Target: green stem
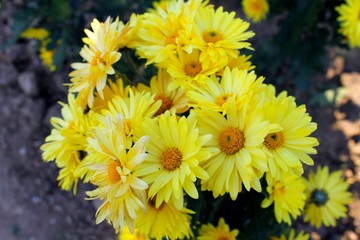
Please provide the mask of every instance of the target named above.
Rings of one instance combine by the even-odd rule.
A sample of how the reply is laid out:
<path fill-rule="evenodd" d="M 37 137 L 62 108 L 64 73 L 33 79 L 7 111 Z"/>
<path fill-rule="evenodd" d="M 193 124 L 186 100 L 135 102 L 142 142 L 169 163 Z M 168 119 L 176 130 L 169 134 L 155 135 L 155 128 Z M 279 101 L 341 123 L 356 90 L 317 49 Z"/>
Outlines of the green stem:
<path fill-rule="evenodd" d="M 121 78 L 129 85 L 134 85 L 134 83 L 124 74 L 115 69 L 115 74 Z"/>
<path fill-rule="evenodd" d="M 124 53 L 125 58 L 127 61 L 129 65 L 131 70 L 143 80 L 144 83 L 145 81 L 145 79 L 142 74 L 138 71 L 138 67 L 133 60 L 129 53 L 129 50 L 125 49 L 123 53 Z"/>

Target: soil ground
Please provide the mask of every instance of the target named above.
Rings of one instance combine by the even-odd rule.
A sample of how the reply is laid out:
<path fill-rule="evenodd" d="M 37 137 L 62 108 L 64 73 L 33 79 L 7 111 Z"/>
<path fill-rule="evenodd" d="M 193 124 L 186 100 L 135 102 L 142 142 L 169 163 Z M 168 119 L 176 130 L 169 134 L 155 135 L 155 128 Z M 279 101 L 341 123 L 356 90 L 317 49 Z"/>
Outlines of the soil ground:
<path fill-rule="evenodd" d="M 60 108 L 57 101 L 66 101 L 66 88 L 62 85 L 70 69 L 66 68 L 58 74 L 52 74 L 41 63 L 30 42 L 20 42 L 0 53 L 0 123 L 0 240 L 7 240 L 88 239 L 116 239 L 113 229 L 106 224 L 96 225 L 94 219 L 96 208 L 93 203 L 84 200 L 85 192 L 91 186 L 79 184 L 77 197 L 69 192 L 65 192 L 60 189 L 56 180 L 58 171 L 53 163 L 44 163 L 41 158 L 40 146 L 51 129 L 49 122 L 50 117 L 59 115 Z M 331 170 L 341 169 L 350 183 L 354 198 L 349 207 L 349 216 L 340 220 L 336 228 L 315 230 L 299 222 L 299 226 L 310 232 L 313 239 L 359 239 L 360 233 L 360 60 L 360 50 L 347 51 L 339 49 L 329 48 L 327 74 L 323 76 L 314 76 L 312 80 L 320 82 L 332 82 L 340 87 L 342 95 L 335 105 L 317 106 L 308 105 L 308 110 L 314 121 L 318 123 L 318 129 L 315 134 L 320 142 L 318 153 L 314 158 L 316 164 L 329 165 Z M 11 10 L 16 4 L 5 0 L 0 20 L 0 42 L 10 34 L 9 26 Z"/>

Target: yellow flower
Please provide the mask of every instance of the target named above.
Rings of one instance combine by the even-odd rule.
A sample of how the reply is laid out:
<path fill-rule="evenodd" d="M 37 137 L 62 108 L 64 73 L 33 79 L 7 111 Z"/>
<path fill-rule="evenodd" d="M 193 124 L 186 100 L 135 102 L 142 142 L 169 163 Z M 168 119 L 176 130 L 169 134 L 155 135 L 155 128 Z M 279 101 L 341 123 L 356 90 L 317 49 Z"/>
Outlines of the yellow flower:
<path fill-rule="evenodd" d="M 247 61 L 251 58 L 251 55 L 239 55 L 235 57 L 230 57 L 228 62 L 226 66 L 229 67 L 232 71 L 232 69 L 237 68 L 240 70 L 245 70 L 249 71 L 254 69 L 255 67 L 252 63 L 251 61 Z"/>
<path fill-rule="evenodd" d="M 210 156 L 210 152 L 203 148 L 203 145 L 210 140 L 210 135 L 200 135 L 196 125 L 196 120 L 194 114 L 190 114 L 187 118 L 184 116 L 178 119 L 174 112 L 167 111 L 158 118 L 144 122 L 143 133 L 150 136 L 150 141 L 147 149 L 149 156 L 133 174 L 140 177 L 149 184 L 148 197 L 154 200 L 157 208 L 164 202 L 174 201 L 175 206 L 179 209 L 183 208 L 184 195 L 183 190 L 191 197 L 197 199 L 198 197 L 198 191 L 194 184 L 198 177 L 203 180 L 208 178 L 208 174 L 199 164 L 204 161 Z M 152 198 L 156 196 L 156 200 Z"/>
<path fill-rule="evenodd" d="M 200 60 L 200 50 L 193 50 L 191 54 L 182 51 L 178 52 L 178 55 L 169 59 L 167 71 L 174 80 L 169 85 L 170 90 L 175 88 L 180 87 L 184 89 L 188 89 L 192 87 L 198 85 L 202 86 L 206 81 L 208 76 L 215 73 L 225 66 L 220 62 L 210 64 L 206 66 Z"/>
<path fill-rule="evenodd" d="M 248 191 L 253 187 L 257 192 L 261 191 L 261 186 L 259 180 L 267 169 L 266 162 L 266 155 L 261 149 L 262 143 L 264 138 L 268 133 L 270 127 L 267 121 L 264 121 L 261 112 L 258 111 L 256 105 L 245 104 L 241 107 L 236 106 L 235 99 L 231 96 L 228 100 L 228 108 L 226 116 L 220 113 L 207 109 L 196 110 L 200 133 L 205 134 L 210 134 L 214 137 L 204 146 L 216 149 L 216 154 L 212 156 L 209 160 L 202 162 L 201 166 L 209 173 L 209 180 L 202 180 L 202 190 L 211 190 L 215 198 L 226 193 L 230 193 L 230 196 L 234 201 L 237 197 L 238 193 L 242 191 L 242 183 Z"/>
<path fill-rule="evenodd" d="M 53 59 L 55 51 L 55 49 L 50 49 L 52 50 L 47 49 L 46 46 L 42 46 L 40 49 L 40 53 L 39 55 L 42 60 L 43 64 L 48 67 L 50 71 L 55 71 L 55 65 L 53 63 Z"/>
<path fill-rule="evenodd" d="M 147 202 L 147 208 L 146 212 L 139 213 L 138 217 L 135 223 L 140 233 L 144 235 L 148 235 L 151 239 L 155 239 L 160 240 L 165 238 L 168 239 L 190 239 L 190 236 L 192 236 L 192 232 L 190 226 L 191 216 L 188 214 L 193 214 L 194 212 L 184 207 L 182 207 L 179 211 L 171 201 L 167 203 L 162 203 L 157 209 L 153 200 L 149 199 Z"/>
<path fill-rule="evenodd" d="M 195 17 L 195 29 L 201 50 L 202 50 L 200 60 L 207 68 L 210 63 L 218 62 L 227 63 L 229 57 L 236 57 L 238 54 L 238 50 L 245 48 L 251 49 L 251 44 L 247 41 L 255 34 L 251 31 L 246 31 L 249 27 L 249 23 L 235 17 L 235 12 L 227 13 L 229 12 L 224 12 L 222 7 L 220 7 L 215 10 L 211 7 L 202 7 L 204 8 L 199 8 Z"/>
<path fill-rule="evenodd" d="M 43 28 L 27 28 L 26 30 L 22 32 L 20 36 L 23 38 L 34 39 L 36 39 L 41 41 L 47 39 L 49 36 L 49 31 Z"/>
<path fill-rule="evenodd" d="M 311 121 L 312 119 L 306 111 L 305 105 L 296 106 L 295 97 L 287 96 L 287 92 L 283 92 L 276 97 L 274 96 L 266 101 L 265 101 L 263 106 L 265 119 L 274 124 L 278 124 L 279 128 L 268 134 L 265 138 L 263 146 L 263 150 L 267 152 L 268 156 L 268 162 L 270 174 L 278 179 L 281 178 L 281 172 L 292 172 L 300 176 L 303 172 L 302 162 L 308 165 L 313 165 L 314 161 L 307 154 L 315 154 L 318 152 L 313 148 L 319 144 L 318 139 L 308 136 L 317 129 L 317 124 Z"/>
<path fill-rule="evenodd" d="M 247 18 L 252 20 L 254 22 L 260 22 L 261 20 L 265 19 L 266 15 L 269 11 L 269 5 L 268 0 L 242 0 L 242 4 L 244 12 Z"/>
<path fill-rule="evenodd" d="M 148 236 L 139 232 L 139 229 L 136 228 L 133 234 L 129 231 L 128 227 L 124 227 L 120 232 L 120 234 L 118 236 L 118 240 L 149 240 L 152 238 L 146 237 Z"/>
<path fill-rule="evenodd" d="M 89 124 L 88 115 L 84 115 L 83 110 L 80 106 L 76 104 L 74 95 L 69 92 L 68 99 L 68 104 L 61 103 L 62 107 L 61 114 L 62 112 L 62 118 L 52 117 L 51 122 L 53 128 L 50 135 L 46 137 L 45 142 L 41 147 L 42 152 L 42 157 L 44 161 L 51 161 L 55 160 L 56 165 L 62 169 L 59 174 L 58 180 L 60 181 L 60 185 L 63 190 L 70 190 L 72 187 L 76 194 L 76 188 L 79 177 L 79 175 L 73 174 L 82 159 L 81 152 L 85 151 L 87 144 L 87 140 L 86 140 L 90 126 Z"/>
<path fill-rule="evenodd" d="M 342 4 L 334 9 L 339 13 L 338 21 L 340 22 L 340 27 L 339 32 L 346 38 L 350 45 L 350 47 L 360 47 L 360 1 L 358 0 L 346 0 L 346 3 Z"/>
<path fill-rule="evenodd" d="M 290 216 L 295 220 L 300 214 L 304 207 L 306 198 L 305 191 L 306 186 L 304 181 L 302 177 L 296 175 L 284 174 L 281 179 L 277 180 L 273 178 L 270 174 L 266 174 L 267 186 L 267 192 L 269 196 L 261 202 L 261 207 L 265 208 L 269 207 L 274 202 L 274 207 L 275 217 L 278 223 L 285 222 L 291 226 L 291 220 Z"/>
<path fill-rule="evenodd" d="M 225 239 L 230 240 L 236 240 L 236 236 L 239 234 L 239 230 L 235 229 L 231 231 L 230 232 L 230 227 L 226 224 L 223 218 L 220 218 L 217 227 L 209 223 L 210 224 L 203 224 L 200 229 L 199 231 L 199 235 L 197 239 L 198 240 L 221 240 Z"/>
<path fill-rule="evenodd" d="M 160 4 L 155 4 L 155 9 L 151 10 L 143 15 L 141 26 L 139 30 L 139 39 L 137 43 L 137 52 L 141 58 L 147 58 L 147 64 L 155 63 L 162 67 L 166 67 L 166 60 L 170 57 L 176 55 L 177 51 L 181 50 L 182 51 L 191 52 L 194 46 L 192 39 L 195 37 L 192 29 L 193 21 L 196 10 L 200 7 L 202 0 L 178 1 L 173 0 L 165 2 L 165 1 Z"/>
<path fill-rule="evenodd" d="M 279 237 L 271 237 L 271 240 L 309 240 L 310 237 L 309 234 L 306 234 L 302 231 L 301 230 L 297 236 L 295 235 L 296 233 L 294 229 L 291 229 L 288 235 L 283 234 Z"/>
<path fill-rule="evenodd" d="M 118 51 L 119 47 L 119 42 L 121 35 L 121 29 L 123 28 L 123 24 L 117 18 L 113 23 L 109 17 L 104 23 L 101 23 L 95 18 L 91 24 L 93 32 L 87 29 L 85 31 L 87 37 L 82 39 L 85 44 L 80 53 L 81 57 L 85 60 L 85 63 L 74 63 L 71 65 L 75 70 L 68 75 L 71 77 L 70 92 L 78 92 L 77 98 L 80 104 L 84 109 L 87 104 L 90 108 L 93 106 L 94 96 L 94 91 L 95 89 L 102 98 L 103 94 L 102 92 L 106 84 L 107 75 L 115 74 L 115 70 L 112 66 L 120 59 L 121 55 Z"/>
<path fill-rule="evenodd" d="M 193 89 L 188 91 L 187 94 L 191 102 L 191 106 L 195 108 L 209 108 L 214 111 L 222 112 L 226 113 L 228 105 L 228 100 L 230 97 L 234 97 L 236 102 L 236 106 L 240 107 L 251 97 L 253 93 L 259 90 L 264 79 L 262 76 L 258 78 L 253 71 L 249 73 L 245 70 L 239 70 L 235 68 L 231 70 L 229 68 L 225 68 L 220 80 L 213 74 L 201 87 L 194 86 Z"/>
<path fill-rule="evenodd" d="M 185 94 L 185 90 L 178 88 L 170 91 L 168 88 L 169 85 L 173 80 L 165 70 L 160 68 L 157 75 L 153 77 L 150 81 L 150 87 L 143 84 L 139 84 L 137 88 L 140 91 L 144 90 L 145 91 L 150 92 L 155 94 L 155 101 L 161 100 L 162 104 L 155 114 L 156 116 L 161 114 L 168 110 L 174 109 L 177 114 L 185 113 L 189 108 L 188 104 L 188 100 Z"/>
<path fill-rule="evenodd" d="M 123 120 L 121 117 L 115 118 L 108 116 L 105 127 L 97 127 L 92 130 L 93 137 L 88 137 L 88 153 L 94 159 L 102 159 L 100 163 L 90 163 L 86 166 L 91 170 L 95 171 L 90 181 L 98 187 L 91 191 L 85 193 L 92 199 L 98 198 L 104 202 L 98 209 L 96 213 L 96 223 L 99 223 L 106 219 L 118 231 L 126 225 L 129 228 L 130 232 L 134 232 L 134 221 L 137 216 L 137 210 L 141 209 L 145 210 L 147 183 L 132 174 L 139 164 L 143 162 L 146 157 L 145 148 L 148 142 L 149 136 L 142 136 L 129 150 L 125 147 L 126 138 L 123 126 Z"/>
<path fill-rule="evenodd" d="M 346 206 L 352 201 L 351 193 L 348 191 L 349 185 L 341 176 L 343 172 L 337 171 L 329 174 L 329 168 L 327 167 L 318 167 L 316 173 L 311 171 L 306 182 L 307 202 L 305 208 L 305 214 L 304 221 L 308 222 L 312 225 L 318 228 L 323 224 L 327 227 L 336 225 L 336 221 L 338 218 L 345 217 L 347 210 Z"/>

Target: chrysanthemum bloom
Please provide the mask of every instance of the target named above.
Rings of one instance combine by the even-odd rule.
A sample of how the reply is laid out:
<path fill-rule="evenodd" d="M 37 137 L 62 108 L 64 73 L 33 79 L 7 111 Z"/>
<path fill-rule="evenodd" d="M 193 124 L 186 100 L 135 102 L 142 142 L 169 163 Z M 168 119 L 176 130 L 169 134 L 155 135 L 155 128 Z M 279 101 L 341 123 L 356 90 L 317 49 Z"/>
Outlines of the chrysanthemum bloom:
<path fill-rule="evenodd" d="M 288 235 L 283 234 L 279 237 L 271 237 L 271 240 L 308 240 L 310 238 L 309 234 L 305 233 L 302 231 L 299 232 L 297 236 L 296 233 L 294 229 L 291 229 Z"/>
<path fill-rule="evenodd" d="M 125 228 L 121 229 L 120 234 L 118 236 L 118 240 L 150 240 L 151 238 L 144 234 L 140 233 L 138 229 L 136 229 L 135 228 L 134 233 L 131 233 L 128 228 L 129 227 L 123 227 Z"/>
<path fill-rule="evenodd" d="M 195 30 L 197 35 L 198 43 L 202 51 L 200 58 L 200 61 L 205 64 L 205 68 L 212 62 L 224 62 L 225 65 L 228 61 L 228 57 L 236 57 L 238 54 L 238 50 L 245 48 L 252 49 L 248 39 L 254 36 L 253 31 L 246 31 L 249 27 L 249 23 L 235 17 L 235 12 L 227 13 L 229 12 L 224 12 L 222 7 L 220 7 L 215 10 L 211 7 L 202 7 L 204 8 L 199 8 L 195 17 Z"/>
<path fill-rule="evenodd" d="M 242 4 L 244 12 L 247 18 L 252 20 L 254 23 L 259 22 L 265 19 L 266 15 L 269 11 L 269 5 L 268 0 L 242 0 Z"/>
<path fill-rule="evenodd" d="M 343 4 L 337 7 L 336 6 L 336 10 L 339 14 L 338 20 L 340 23 L 340 27 L 339 32 L 346 38 L 349 43 L 351 47 L 360 47 L 360 1 L 358 0 L 346 0 L 346 3 Z"/>
<path fill-rule="evenodd" d="M 268 184 L 266 191 L 270 195 L 262 201 L 261 206 L 263 208 L 267 208 L 274 202 L 274 207 L 275 217 L 278 223 L 285 222 L 290 225 L 292 221 L 291 217 L 295 220 L 300 214 L 304 207 L 306 198 L 305 189 L 306 188 L 305 183 L 302 177 L 292 174 L 283 174 L 282 178 L 278 180 L 274 179 L 268 172 L 266 175 L 267 184 Z"/>
<path fill-rule="evenodd" d="M 116 96 L 113 99 L 109 104 L 107 109 L 103 111 L 104 116 L 109 114 L 115 117 L 119 114 L 124 118 L 125 124 L 125 128 L 126 136 L 130 138 L 134 137 L 138 138 L 142 136 L 142 133 L 137 134 L 136 132 L 139 128 L 145 119 L 153 117 L 160 107 L 162 103 L 159 101 L 155 101 L 155 97 L 154 94 L 147 93 L 143 92 L 135 92 L 131 89 L 129 89 L 129 96 L 126 97 Z"/>
<path fill-rule="evenodd" d="M 168 239 L 191 239 L 192 233 L 190 223 L 191 225 L 191 215 L 189 214 L 194 214 L 194 212 L 184 207 L 183 206 L 180 210 L 176 208 L 173 202 L 162 203 L 157 209 L 153 200 L 149 199 L 147 202 L 147 207 L 146 212 L 140 212 L 136 221 L 135 226 L 139 229 L 139 233 L 150 236 L 151 239 L 155 239 L 160 240 L 165 238 Z"/>
<path fill-rule="evenodd" d="M 157 76 L 152 77 L 150 81 L 150 87 L 143 84 L 139 84 L 137 88 L 140 91 L 144 90 L 152 93 L 156 95 L 154 101 L 161 100 L 162 104 L 155 114 L 156 116 L 161 114 L 168 110 L 172 109 L 178 114 L 185 113 L 189 108 L 187 95 L 186 97 L 185 92 L 186 91 L 178 87 L 178 88 L 170 91 L 168 87 L 173 80 L 166 71 L 167 70 L 159 68 Z"/>
<path fill-rule="evenodd" d="M 263 150 L 267 152 L 269 169 L 271 175 L 278 179 L 281 178 L 281 172 L 292 172 L 300 176 L 303 172 L 302 162 L 308 165 L 313 165 L 314 162 L 308 154 L 315 154 L 318 152 L 313 148 L 319 144 L 317 138 L 308 136 L 317 129 L 317 124 L 311 121 L 312 119 L 306 111 L 305 105 L 296 106 L 295 97 L 287 96 L 287 92 L 283 92 L 276 97 L 275 96 L 265 101 L 263 106 L 265 119 L 271 123 L 278 124 L 280 128 L 278 131 L 269 133 L 264 139 Z"/>
<path fill-rule="evenodd" d="M 109 17 L 104 23 L 101 23 L 95 18 L 91 24 L 93 32 L 87 29 L 85 31 L 87 37 L 82 39 L 85 44 L 80 53 L 81 57 L 85 60 L 85 63 L 74 63 L 71 65 L 75 70 L 70 73 L 71 81 L 69 92 L 78 92 L 77 100 L 84 109 L 87 104 L 91 108 L 93 104 L 94 92 L 95 88 L 102 98 L 103 96 L 102 91 L 106 85 L 107 75 L 116 74 L 112 64 L 116 63 L 120 58 L 122 53 L 118 52 L 119 46 L 119 41 L 121 37 L 121 30 L 123 27 L 123 23 L 117 19 L 113 23 Z"/>
<path fill-rule="evenodd" d="M 229 68 L 225 68 L 220 80 L 214 74 L 204 82 L 203 86 L 198 87 L 194 85 L 193 90 L 189 90 L 187 93 L 192 106 L 195 108 L 210 108 L 211 110 L 226 113 L 228 102 L 228 97 L 234 97 L 236 101 L 237 106 L 239 107 L 252 96 L 253 93 L 258 91 L 264 79 L 262 76 L 258 78 L 253 71 L 249 73 L 245 70 L 239 70 L 235 68 L 231 70 Z"/>
<path fill-rule="evenodd" d="M 74 193 L 76 193 L 76 186 L 80 176 L 73 174 L 81 160 L 81 152 L 84 151 L 87 145 L 87 135 L 90 127 L 88 119 L 88 115 L 84 115 L 83 110 L 80 106 L 76 104 L 74 95 L 70 93 L 68 95 L 68 104 L 61 103 L 62 107 L 61 111 L 62 115 L 62 118 L 52 117 L 51 122 L 53 128 L 50 135 L 46 137 L 45 142 L 41 147 L 43 160 L 47 162 L 55 160 L 56 165 L 61 168 L 58 179 L 60 181 L 60 185 L 63 190 L 69 190 L 74 187 Z"/>
<path fill-rule="evenodd" d="M 225 67 L 229 67 L 232 71 L 232 69 L 236 68 L 240 70 L 245 70 L 250 71 L 254 69 L 255 67 L 249 59 L 251 58 L 251 55 L 239 55 L 235 57 L 230 57 L 228 58 L 228 62 Z M 222 74 L 224 69 L 219 69 L 221 70 L 217 72 L 216 75 L 221 76 Z"/>
<path fill-rule="evenodd" d="M 204 180 L 208 178 L 208 174 L 199 164 L 209 158 L 211 151 L 202 147 L 210 140 L 211 135 L 200 135 L 196 125 L 196 118 L 191 112 L 188 117 L 184 116 L 178 119 L 174 112 L 166 111 L 164 114 L 160 115 L 158 119 L 154 119 L 144 122 L 143 134 L 150 136 L 150 141 L 147 149 L 148 155 L 147 159 L 142 163 L 134 173 L 136 176 L 140 177 L 149 184 L 148 197 L 154 200 L 157 208 L 164 202 L 174 201 L 175 206 L 179 209 L 183 208 L 184 194 L 184 190 L 190 197 L 198 199 L 198 192 L 195 185 L 195 181 L 199 178 Z"/>
<path fill-rule="evenodd" d="M 192 87 L 197 85 L 202 86 L 207 80 L 208 76 L 215 73 L 224 67 L 224 64 L 221 62 L 216 62 L 209 64 L 206 67 L 200 59 L 200 50 L 193 50 L 191 54 L 181 51 L 180 51 L 176 57 L 171 57 L 168 62 L 168 66 L 167 70 L 171 77 L 175 78 L 169 85 L 170 90 L 175 88 L 180 87 L 184 89 L 191 89 Z"/>
<path fill-rule="evenodd" d="M 223 218 L 219 218 L 218 226 L 216 227 L 210 223 L 208 224 L 203 224 L 200 229 L 199 232 L 198 240 L 218 240 L 223 239 L 232 240 L 236 240 L 236 236 L 239 234 L 239 230 L 237 229 L 230 231 L 230 227 L 226 224 Z"/>
<path fill-rule="evenodd" d="M 205 146 L 217 149 L 218 153 L 214 155 L 208 160 L 201 163 L 201 166 L 209 173 L 209 180 L 201 180 L 202 190 L 211 190 L 215 198 L 226 193 L 230 193 L 230 196 L 234 201 L 237 197 L 238 193 L 242 191 L 242 183 L 248 191 L 253 188 L 257 191 L 261 191 L 261 186 L 259 180 L 267 169 L 266 160 L 266 154 L 261 150 L 262 142 L 269 131 L 270 125 L 263 118 L 261 112 L 257 110 L 255 103 L 247 103 L 240 107 L 236 106 L 235 99 L 231 96 L 228 100 L 228 108 L 226 116 L 220 113 L 207 109 L 196 110 L 200 133 L 205 134 L 211 134 L 213 137 Z"/>
<path fill-rule="evenodd" d="M 348 191 L 349 185 L 342 177 L 342 171 L 337 171 L 329 174 L 329 170 L 327 166 L 325 167 L 318 167 L 316 173 L 311 171 L 306 182 L 307 202 L 305 208 L 305 214 L 304 221 L 308 222 L 319 229 L 322 223 L 327 227 L 336 225 L 336 220 L 342 217 L 345 217 L 347 212 L 347 205 L 351 202 L 352 198 L 351 193 Z"/>
<path fill-rule="evenodd" d="M 202 0 L 192 0 L 185 2 L 183 0 L 179 1 L 171 0 L 155 6 L 155 9 L 144 14 L 138 36 L 140 38 L 136 44 L 136 49 L 139 56 L 147 59 L 147 64 L 155 63 L 161 67 L 166 67 L 166 60 L 173 55 L 174 57 L 179 50 L 191 53 L 194 46 L 193 39 L 195 38 L 192 26 L 195 13 L 197 9 L 201 6 Z"/>
<path fill-rule="evenodd" d="M 137 216 L 137 210 L 141 209 L 145 211 L 146 201 L 146 190 L 149 186 L 142 180 L 136 177 L 132 174 L 139 164 L 143 162 L 146 157 L 145 148 L 148 142 L 149 136 L 142 136 L 128 151 L 125 146 L 125 133 L 122 126 L 121 118 L 114 119 L 109 116 L 107 123 L 105 128 L 99 127 L 92 130 L 93 137 L 88 139 L 88 154 L 95 159 L 100 159 L 101 163 L 89 163 L 87 167 L 95 172 L 90 181 L 98 187 L 91 191 L 85 193 L 92 199 L 98 198 L 104 202 L 96 212 L 96 222 L 97 224 L 106 219 L 118 231 L 126 225 L 132 233 L 134 230 L 134 221 Z"/>

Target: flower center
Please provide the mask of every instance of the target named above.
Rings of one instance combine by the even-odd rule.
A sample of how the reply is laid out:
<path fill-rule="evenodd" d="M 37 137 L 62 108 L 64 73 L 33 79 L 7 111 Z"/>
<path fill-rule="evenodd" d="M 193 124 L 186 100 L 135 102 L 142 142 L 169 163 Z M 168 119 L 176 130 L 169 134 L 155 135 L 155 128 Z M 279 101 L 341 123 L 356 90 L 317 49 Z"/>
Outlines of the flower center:
<path fill-rule="evenodd" d="M 103 65 L 102 66 L 106 65 L 106 61 L 101 57 L 101 53 L 100 52 L 96 52 L 92 59 L 90 64 L 93 66 L 98 66 L 101 65 L 99 66 Z"/>
<path fill-rule="evenodd" d="M 203 32 L 202 36 L 204 41 L 209 42 L 215 43 L 223 39 L 223 36 L 221 34 L 214 31 L 210 31 L 206 32 Z"/>
<path fill-rule="evenodd" d="M 268 149 L 273 150 L 277 148 L 282 147 L 284 143 L 284 137 L 282 133 L 283 132 L 276 132 L 274 133 L 270 133 L 266 136 L 264 140 L 264 144 Z"/>
<path fill-rule="evenodd" d="M 168 36 L 170 37 L 166 38 L 165 43 L 167 45 L 172 44 L 176 44 L 176 40 L 177 36 L 175 35 L 171 35 L 173 36 Z"/>
<path fill-rule="evenodd" d="M 171 99 L 167 97 L 160 95 L 159 95 L 155 97 L 155 101 L 160 100 L 162 101 L 162 104 L 155 114 L 155 116 L 157 116 L 165 112 L 165 111 L 170 109 L 173 105 L 173 103 Z"/>
<path fill-rule="evenodd" d="M 244 147 L 244 143 L 245 141 L 243 132 L 241 132 L 238 128 L 228 127 L 228 128 L 221 132 L 219 136 L 219 143 L 221 151 L 225 152 L 226 154 L 230 155 L 234 154 L 240 150 Z"/>
<path fill-rule="evenodd" d="M 108 174 L 108 180 L 110 184 L 114 184 L 118 182 L 121 178 L 119 174 L 117 168 L 119 167 L 120 169 L 121 165 L 120 162 L 116 161 L 112 161 L 114 162 L 109 163 L 107 168 Z"/>
<path fill-rule="evenodd" d="M 284 194 L 285 192 L 285 187 L 280 181 L 276 181 L 273 187 L 273 188 L 274 195 L 280 196 Z"/>
<path fill-rule="evenodd" d="M 256 13 L 261 12 L 265 11 L 264 10 L 264 7 L 262 3 L 260 2 L 262 1 L 252 1 L 251 5 L 250 5 L 253 12 L 258 12 Z"/>
<path fill-rule="evenodd" d="M 189 63 L 184 66 L 184 71 L 186 74 L 187 75 L 191 77 L 194 77 L 203 70 L 202 69 L 201 63 L 197 62 L 191 62 L 193 63 Z"/>
<path fill-rule="evenodd" d="M 168 171 L 172 171 L 178 168 L 181 164 L 182 157 L 182 153 L 176 148 L 169 148 L 162 153 L 162 157 L 160 162 L 163 167 Z"/>
<path fill-rule="evenodd" d="M 226 103 L 228 99 L 231 95 L 232 94 L 225 94 L 223 95 L 222 95 L 216 98 L 215 103 L 220 106 L 221 106 L 225 103 Z"/>
<path fill-rule="evenodd" d="M 310 201 L 314 203 L 314 204 L 318 206 L 321 206 L 327 203 L 328 197 L 327 193 L 323 190 L 315 189 L 311 194 Z"/>
<path fill-rule="evenodd" d="M 218 240 L 231 240 L 226 236 L 221 236 L 216 239 Z"/>

